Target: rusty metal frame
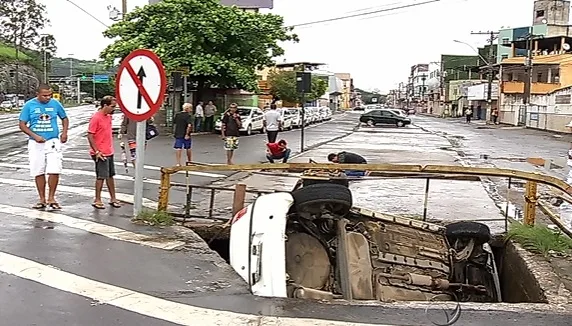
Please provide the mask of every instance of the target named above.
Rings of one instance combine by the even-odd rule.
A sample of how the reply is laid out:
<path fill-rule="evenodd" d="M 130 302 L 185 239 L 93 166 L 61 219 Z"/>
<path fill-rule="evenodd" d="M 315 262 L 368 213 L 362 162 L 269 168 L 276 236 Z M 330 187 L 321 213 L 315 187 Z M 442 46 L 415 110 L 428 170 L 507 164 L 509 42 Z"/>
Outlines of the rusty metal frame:
<path fill-rule="evenodd" d="M 455 166 L 447 165 L 425 165 L 391 164 L 358 164 L 296 163 L 280 164 L 214 165 L 192 165 L 161 168 L 161 182 L 158 203 L 158 210 L 167 210 L 169 199 L 169 191 L 172 186 L 189 186 L 171 183 L 171 175 L 181 171 L 242 171 L 273 170 L 287 170 L 293 172 L 302 172 L 308 170 L 366 170 L 374 173 L 370 174 L 391 178 L 413 178 L 467 180 L 476 180 L 469 177 L 500 177 L 509 179 L 509 192 L 511 180 L 518 179 L 527 180 L 527 189 L 525 197 L 525 223 L 534 225 L 537 202 L 537 183 L 544 184 L 560 190 L 572 199 L 572 187 L 562 180 L 548 175 L 509 169 Z M 217 190 L 233 191 L 235 189 L 192 186 L 196 188 L 208 188 L 213 192 Z M 560 225 L 559 220 L 553 216 L 548 216 L 556 225 Z M 247 191 L 260 194 L 265 192 Z M 214 197 L 211 192 L 211 200 Z"/>

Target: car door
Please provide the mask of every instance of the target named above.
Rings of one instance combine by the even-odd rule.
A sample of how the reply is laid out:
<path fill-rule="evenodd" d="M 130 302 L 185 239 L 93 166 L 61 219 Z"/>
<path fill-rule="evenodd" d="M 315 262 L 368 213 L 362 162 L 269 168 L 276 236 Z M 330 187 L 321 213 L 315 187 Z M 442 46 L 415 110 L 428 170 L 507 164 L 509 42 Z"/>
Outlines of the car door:
<path fill-rule="evenodd" d="M 263 128 L 263 116 L 264 114 L 262 110 L 258 109 L 254 109 L 253 111 L 252 109 L 252 129 L 255 130 L 262 130 Z"/>
<path fill-rule="evenodd" d="M 393 115 L 390 111 L 384 110 L 380 110 L 380 123 L 383 124 L 395 124 L 395 119 Z"/>

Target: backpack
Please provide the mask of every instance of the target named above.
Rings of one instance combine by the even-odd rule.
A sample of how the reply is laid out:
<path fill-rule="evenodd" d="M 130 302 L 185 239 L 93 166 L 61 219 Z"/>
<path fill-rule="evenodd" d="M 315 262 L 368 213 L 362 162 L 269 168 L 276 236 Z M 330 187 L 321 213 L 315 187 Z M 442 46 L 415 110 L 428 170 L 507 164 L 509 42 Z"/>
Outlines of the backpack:
<path fill-rule="evenodd" d="M 150 124 L 147 124 L 146 129 L 146 140 L 150 140 L 158 136 L 159 134 L 157 129 L 154 125 Z"/>

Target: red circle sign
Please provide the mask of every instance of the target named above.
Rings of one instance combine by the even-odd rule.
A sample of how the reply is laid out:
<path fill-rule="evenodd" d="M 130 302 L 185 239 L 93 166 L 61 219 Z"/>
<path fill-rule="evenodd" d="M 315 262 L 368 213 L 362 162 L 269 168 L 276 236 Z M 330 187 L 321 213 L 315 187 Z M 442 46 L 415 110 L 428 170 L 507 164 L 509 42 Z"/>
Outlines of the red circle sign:
<path fill-rule="evenodd" d="M 138 122 L 147 120 L 153 116 L 159 109 L 164 101 L 164 96 L 167 86 L 167 81 L 165 71 L 162 63 L 159 57 L 151 51 L 146 49 L 139 49 L 133 51 L 122 61 L 118 70 L 116 81 L 116 100 L 124 115 L 130 119 Z M 134 71 L 131 61 L 138 57 L 144 57 L 148 58 L 146 66 L 142 64 L 138 71 Z M 152 92 L 157 94 L 155 99 L 151 98 L 149 94 L 149 85 L 154 85 L 155 90 L 158 86 L 158 91 Z M 149 109 L 142 113 L 136 112 L 146 105 Z M 130 84 L 121 84 L 122 77 Z M 151 69 L 156 69 L 156 73 L 150 74 Z M 154 77 L 148 77 L 147 74 L 148 74 Z M 147 68 L 147 73 L 144 69 Z M 147 84 L 147 89 L 144 85 Z"/>

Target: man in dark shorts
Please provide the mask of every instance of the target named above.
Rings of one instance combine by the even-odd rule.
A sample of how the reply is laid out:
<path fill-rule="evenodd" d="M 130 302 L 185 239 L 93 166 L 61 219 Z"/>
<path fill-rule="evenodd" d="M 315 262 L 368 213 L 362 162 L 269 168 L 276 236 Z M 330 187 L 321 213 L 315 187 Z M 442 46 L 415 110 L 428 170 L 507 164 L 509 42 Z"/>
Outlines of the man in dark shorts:
<path fill-rule="evenodd" d="M 229 108 L 224 114 L 222 118 L 221 136 L 224 141 L 224 147 L 226 151 L 227 155 L 227 165 L 233 165 L 233 159 L 234 151 L 238 149 L 239 145 L 239 141 L 240 129 L 242 125 L 240 116 L 237 111 L 238 107 L 236 103 L 231 103 Z"/>
<path fill-rule="evenodd" d="M 328 155 L 328 161 L 333 163 L 346 164 L 367 164 L 367 160 L 363 157 L 357 154 L 349 152 L 343 151 L 338 153 L 332 153 Z M 361 177 L 370 174 L 366 171 L 349 170 L 343 172 L 350 177 Z"/>
<path fill-rule="evenodd" d="M 182 154 L 183 148 L 186 152 L 187 162 L 192 162 L 192 153 L 191 148 L 192 146 L 191 135 L 193 128 L 193 120 L 191 115 L 192 107 L 191 103 L 185 103 L 183 106 L 183 110 L 175 115 L 174 120 L 175 129 L 174 132 L 175 141 L 173 146 L 176 152 L 176 158 L 177 166 L 181 166 Z"/>
<path fill-rule="evenodd" d="M 114 151 L 112 128 L 112 115 L 116 105 L 116 100 L 111 96 L 105 96 L 101 101 L 101 105 L 98 111 L 91 117 L 88 128 L 88 133 L 87 137 L 90 145 L 90 154 L 95 163 L 96 180 L 95 191 L 95 199 L 91 206 L 98 209 L 106 209 L 102 201 L 101 196 L 104 181 L 106 182 L 110 197 L 110 205 L 115 208 L 122 207 L 116 197 L 114 178 L 115 174 L 115 166 L 113 157 Z"/>

